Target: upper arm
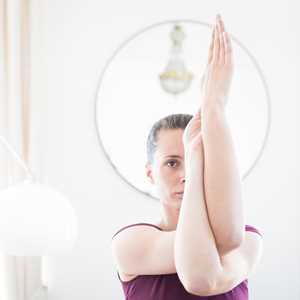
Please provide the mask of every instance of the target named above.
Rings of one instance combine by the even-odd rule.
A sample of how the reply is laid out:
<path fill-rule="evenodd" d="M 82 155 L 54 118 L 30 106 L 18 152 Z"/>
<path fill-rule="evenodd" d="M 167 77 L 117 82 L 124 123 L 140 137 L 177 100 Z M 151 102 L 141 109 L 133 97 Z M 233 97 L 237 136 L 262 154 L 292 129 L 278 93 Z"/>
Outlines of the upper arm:
<path fill-rule="evenodd" d="M 130 275 L 143 275 L 176 273 L 173 251 L 175 231 L 165 232 L 146 225 L 141 225 L 128 228 L 117 234 L 113 239 L 111 244 L 114 261 L 118 269 L 124 273 Z"/>
<path fill-rule="evenodd" d="M 250 231 L 246 231 L 244 240 L 239 247 L 231 251 L 225 255 L 221 257 L 221 261 L 223 266 L 221 274 L 218 275 L 216 282 L 214 291 L 212 291 L 214 295 L 224 293 L 231 290 L 245 280 L 252 274 L 253 274 L 260 261 L 263 251 L 263 243 L 262 238 L 259 234 Z"/>
<path fill-rule="evenodd" d="M 176 231 L 161 231 L 146 225 L 141 225 L 128 228 L 117 234 L 112 241 L 112 253 L 117 269 L 127 275 L 148 275 L 171 274 L 178 273 L 176 269 L 174 258 L 174 244 Z M 191 285 L 187 278 L 183 276 L 178 276 L 182 284 L 186 291 L 191 293 Z M 207 283 L 202 280 L 198 285 L 198 291 L 202 294 L 207 291 Z"/>

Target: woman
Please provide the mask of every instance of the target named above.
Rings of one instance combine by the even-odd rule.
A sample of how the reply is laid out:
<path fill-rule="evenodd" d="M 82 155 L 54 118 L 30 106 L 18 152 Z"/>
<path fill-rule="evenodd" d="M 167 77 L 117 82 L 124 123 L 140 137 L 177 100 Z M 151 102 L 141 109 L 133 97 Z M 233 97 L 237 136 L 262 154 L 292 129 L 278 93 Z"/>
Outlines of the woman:
<path fill-rule="evenodd" d="M 180 114 L 168 116 L 154 124 L 147 141 L 148 159 L 146 166 L 146 173 L 150 181 L 157 189 L 162 209 L 161 219 L 154 224 L 146 223 L 137 223 L 122 227 L 112 238 L 112 249 L 114 260 L 118 270 L 118 277 L 122 284 L 126 298 L 130 300 L 175 300 L 212 299 L 235 299 L 244 300 L 248 299 L 248 277 L 254 270 L 262 255 L 262 237 L 258 230 L 252 226 L 244 224 L 244 214 L 241 193 L 241 184 L 232 142 L 224 111 L 226 104 L 233 72 L 232 51 L 230 38 L 226 32 L 221 17 L 217 15 L 208 56 L 208 62 L 202 85 L 202 107 L 194 116 Z"/>

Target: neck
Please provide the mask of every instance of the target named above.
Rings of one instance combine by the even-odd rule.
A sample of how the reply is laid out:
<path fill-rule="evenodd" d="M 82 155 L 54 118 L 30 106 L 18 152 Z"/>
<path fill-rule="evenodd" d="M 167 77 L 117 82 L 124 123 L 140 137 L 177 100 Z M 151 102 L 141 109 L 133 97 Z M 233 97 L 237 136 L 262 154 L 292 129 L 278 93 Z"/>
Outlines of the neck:
<path fill-rule="evenodd" d="M 161 230 L 168 231 L 172 231 L 176 230 L 177 225 L 179 216 L 179 212 L 180 212 L 178 208 L 174 208 L 169 206 L 167 206 L 164 204 L 162 204 L 161 211 L 161 216 L 159 224 L 159 227 L 163 229 Z"/>

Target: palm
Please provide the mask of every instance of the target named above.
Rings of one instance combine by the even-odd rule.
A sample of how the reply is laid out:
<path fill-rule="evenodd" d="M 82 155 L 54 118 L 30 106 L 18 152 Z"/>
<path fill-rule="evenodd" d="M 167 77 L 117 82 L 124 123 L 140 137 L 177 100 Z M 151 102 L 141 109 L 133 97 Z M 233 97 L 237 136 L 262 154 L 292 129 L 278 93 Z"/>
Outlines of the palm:
<path fill-rule="evenodd" d="M 185 149 L 193 149 L 197 148 L 198 149 L 202 144 L 201 124 L 201 122 L 200 111 L 198 111 L 189 122 L 184 131 L 183 136 L 183 142 Z"/>
<path fill-rule="evenodd" d="M 233 75 L 233 62 L 232 49 L 230 39 L 228 34 L 225 30 L 224 24 L 220 17 L 217 17 L 217 22 L 213 29 L 213 33 L 209 50 L 208 61 L 205 72 L 202 78 L 202 96 L 204 100 L 204 104 L 208 102 L 214 102 L 216 101 L 224 106 L 226 105 L 229 92 Z"/>

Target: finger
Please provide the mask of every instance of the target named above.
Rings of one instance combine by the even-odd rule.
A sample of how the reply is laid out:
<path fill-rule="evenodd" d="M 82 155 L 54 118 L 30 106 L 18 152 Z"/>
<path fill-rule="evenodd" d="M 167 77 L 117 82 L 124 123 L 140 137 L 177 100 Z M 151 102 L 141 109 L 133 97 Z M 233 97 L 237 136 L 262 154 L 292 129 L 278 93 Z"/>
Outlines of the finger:
<path fill-rule="evenodd" d="M 214 46 L 213 53 L 212 62 L 216 62 L 218 61 L 219 53 L 219 46 L 220 48 L 219 41 L 219 32 L 218 28 L 215 23 L 215 27 L 214 42 Z"/>
<path fill-rule="evenodd" d="M 231 65 L 233 61 L 232 54 L 232 47 L 231 40 L 228 33 L 226 31 L 223 33 L 223 37 L 225 48 L 225 64 L 227 65 Z"/>
<path fill-rule="evenodd" d="M 219 23 L 221 28 L 221 32 L 225 31 L 225 26 L 222 18 L 220 16 L 219 18 Z"/>
<path fill-rule="evenodd" d="M 213 56 L 214 43 L 215 29 L 215 25 L 213 28 L 212 35 L 210 43 L 209 51 L 208 56 L 208 64 L 210 64 Z"/>
<path fill-rule="evenodd" d="M 191 121 L 190 119 L 191 123 L 195 124 L 196 121 L 197 123 L 199 116 L 197 111 L 196 113 L 194 113 L 192 118 Z"/>
<path fill-rule="evenodd" d="M 220 18 L 218 21 L 219 33 L 220 31 L 219 37 L 220 43 L 219 60 L 218 60 L 223 66 L 225 58 L 225 56 L 224 58 L 225 54 L 225 50 L 223 34 L 222 27 L 222 26 L 220 22 Z"/>
<path fill-rule="evenodd" d="M 205 79 L 205 75 L 203 74 L 201 78 L 201 89 L 203 89 Z"/>

